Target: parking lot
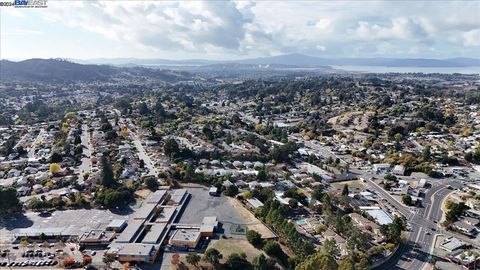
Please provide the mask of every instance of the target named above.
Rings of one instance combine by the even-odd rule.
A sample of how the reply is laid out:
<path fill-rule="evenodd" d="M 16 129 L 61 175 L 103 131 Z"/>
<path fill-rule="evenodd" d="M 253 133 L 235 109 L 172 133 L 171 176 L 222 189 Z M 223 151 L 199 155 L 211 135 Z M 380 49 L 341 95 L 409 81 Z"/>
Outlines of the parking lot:
<path fill-rule="evenodd" d="M 44 249 L 46 248 L 36 249 L 28 248 L 24 251 L 17 251 L 6 249 L 2 250 L 0 254 L 0 267 L 29 267 L 34 266 L 38 267 L 47 266 L 52 266 L 57 264 L 57 260 L 55 257 L 55 252 L 51 249 Z"/>
<path fill-rule="evenodd" d="M 224 234 L 228 237 L 238 237 L 238 235 L 230 235 L 230 227 L 235 224 L 246 224 L 234 207 L 233 207 L 226 196 L 211 196 L 206 188 L 188 188 L 187 190 L 191 195 L 185 209 L 178 222 L 184 224 L 200 224 L 205 216 L 216 216 L 219 222 L 222 223 L 222 229 Z"/>

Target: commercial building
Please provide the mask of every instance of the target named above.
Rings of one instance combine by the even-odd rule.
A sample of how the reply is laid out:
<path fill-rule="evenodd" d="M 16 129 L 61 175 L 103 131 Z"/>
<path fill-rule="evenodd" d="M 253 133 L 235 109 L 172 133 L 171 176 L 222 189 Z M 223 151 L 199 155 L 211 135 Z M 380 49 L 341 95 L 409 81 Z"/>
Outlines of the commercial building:
<path fill-rule="evenodd" d="M 127 222 L 126 220 L 116 219 L 114 220 L 112 220 L 107 227 L 106 230 L 111 231 L 117 232 L 118 233 L 122 231 L 127 226 Z"/>
<path fill-rule="evenodd" d="M 383 173 L 389 172 L 390 170 L 390 164 L 386 163 L 382 164 L 374 164 L 373 167 L 373 171 L 378 174 Z"/>
<path fill-rule="evenodd" d="M 452 252 L 461 249 L 463 249 L 470 246 L 469 244 L 457 238 L 453 237 L 448 237 L 441 243 L 440 248 L 441 248 L 449 252 Z"/>
<path fill-rule="evenodd" d="M 154 245 L 135 243 L 132 243 L 121 246 L 116 253 L 118 260 L 122 262 L 141 262 L 145 263 L 150 262 L 154 262 L 159 254 L 158 249 L 159 248 Z"/>
<path fill-rule="evenodd" d="M 215 230 L 217 229 L 218 225 L 217 217 L 213 216 L 209 217 L 204 217 L 204 218 L 200 227 L 200 233 L 202 237 L 213 237 L 214 235 Z"/>
<path fill-rule="evenodd" d="M 173 221 L 176 219 L 177 215 L 181 212 L 188 197 L 188 193 L 186 189 L 171 190 L 173 191 L 163 190 L 159 190 L 149 195 L 144 201 L 141 206 L 131 217 L 128 221 L 126 227 L 119 221 L 112 221 L 109 227 L 118 229 L 123 226 L 124 228 L 118 236 L 109 247 L 107 253 L 115 255 L 120 262 L 154 262 L 167 236 Z"/>
<path fill-rule="evenodd" d="M 201 237 L 200 230 L 196 229 L 179 229 L 173 232 L 173 234 L 169 241 L 169 244 L 175 247 L 180 248 L 196 248 L 199 242 Z"/>
<path fill-rule="evenodd" d="M 471 236 L 475 235 L 478 232 L 475 226 L 473 226 L 463 221 L 455 221 L 457 222 L 453 223 L 453 228 L 458 231 L 466 235 Z"/>
<path fill-rule="evenodd" d="M 89 232 L 87 232 L 80 236 L 79 241 L 80 246 L 106 246 L 110 244 L 110 243 L 113 239 L 115 235 L 115 233 L 111 231 L 96 230 L 92 230 Z"/>

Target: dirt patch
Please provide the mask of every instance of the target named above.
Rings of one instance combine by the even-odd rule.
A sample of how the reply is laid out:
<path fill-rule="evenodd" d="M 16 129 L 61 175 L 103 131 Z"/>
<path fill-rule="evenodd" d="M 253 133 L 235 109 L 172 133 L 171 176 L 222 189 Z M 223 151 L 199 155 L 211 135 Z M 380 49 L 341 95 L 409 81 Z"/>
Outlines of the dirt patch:
<path fill-rule="evenodd" d="M 334 128 L 338 129 L 343 127 L 344 128 L 350 128 L 354 130 L 362 130 L 368 126 L 368 120 L 373 114 L 373 112 L 351 111 L 353 112 L 346 112 L 344 113 L 331 118 L 328 121 L 328 123 L 332 124 Z"/>
<path fill-rule="evenodd" d="M 150 190 L 146 189 L 143 189 L 135 191 L 135 195 L 144 199 L 149 196 L 152 192 Z"/>
<path fill-rule="evenodd" d="M 228 197 L 229 201 L 234 208 L 235 208 L 242 219 L 244 220 L 245 224 L 249 230 L 254 230 L 261 234 L 263 239 L 264 238 L 268 239 L 272 238 L 275 238 L 276 236 L 272 231 L 259 220 L 247 209 L 241 204 L 241 202 L 236 199 Z"/>
<path fill-rule="evenodd" d="M 359 180 L 354 180 L 350 181 L 346 181 L 331 183 L 331 186 L 336 187 L 334 188 L 342 190 L 345 184 L 348 185 L 349 189 L 356 189 L 363 190 L 367 188 L 367 185 Z"/>

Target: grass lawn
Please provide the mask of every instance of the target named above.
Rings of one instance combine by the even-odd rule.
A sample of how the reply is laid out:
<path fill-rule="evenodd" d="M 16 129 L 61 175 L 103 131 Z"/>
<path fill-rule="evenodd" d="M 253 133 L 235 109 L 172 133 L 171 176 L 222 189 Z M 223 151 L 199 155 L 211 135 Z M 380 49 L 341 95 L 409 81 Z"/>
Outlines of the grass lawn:
<path fill-rule="evenodd" d="M 220 239 L 218 240 L 212 240 L 208 248 L 214 248 L 218 250 L 223 255 L 222 264 L 227 259 L 230 254 L 235 253 L 245 253 L 248 261 L 252 261 L 255 257 L 261 254 L 265 255 L 262 250 L 257 249 L 253 246 L 246 240 L 236 239 Z"/>

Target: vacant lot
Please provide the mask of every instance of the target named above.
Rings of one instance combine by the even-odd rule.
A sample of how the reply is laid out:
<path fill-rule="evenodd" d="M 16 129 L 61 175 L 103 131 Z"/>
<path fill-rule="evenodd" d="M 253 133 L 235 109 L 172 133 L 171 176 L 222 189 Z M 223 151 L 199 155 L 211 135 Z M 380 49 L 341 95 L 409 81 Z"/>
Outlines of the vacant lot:
<path fill-rule="evenodd" d="M 232 198 L 229 198 L 230 203 L 232 204 L 235 209 L 240 215 L 244 221 L 246 226 L 250 230 L 254 230 L 258 232 L 262 235 L 263 238 L 273 238 L 277 236 L 266 226 L 260 221 L 247 209 L 236 199 Z"/>

